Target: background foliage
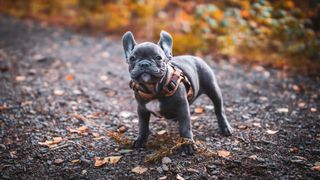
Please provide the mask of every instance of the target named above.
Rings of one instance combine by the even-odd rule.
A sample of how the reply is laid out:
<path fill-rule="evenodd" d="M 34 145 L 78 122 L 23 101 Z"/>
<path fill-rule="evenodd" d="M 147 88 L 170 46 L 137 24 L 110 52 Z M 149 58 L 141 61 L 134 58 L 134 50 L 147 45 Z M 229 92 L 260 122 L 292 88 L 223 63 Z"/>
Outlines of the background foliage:
<path fill-rule="evenodd" d="M 248 61 L 261 62 L 278 66 L 296 68 L 306 70 L 319 70 L 320 64 L 320 32 L 320 0 L 308 0 L 304 1 L 292 0 L 219 0 L 213 1 L 201 0 L 86 0 L 0 0 L 0 11 L 18 17 L 29 17 L 49 22 L 75 27 L 92 29 L 120 35 L 129 29 L 141 38 L 152 39 L 157 39 L 162 28 L 172 33 L 174 37 L 174 43 L 180 46 L 174 46 L 174 54 L 206 54 L 225 55 Z"/>

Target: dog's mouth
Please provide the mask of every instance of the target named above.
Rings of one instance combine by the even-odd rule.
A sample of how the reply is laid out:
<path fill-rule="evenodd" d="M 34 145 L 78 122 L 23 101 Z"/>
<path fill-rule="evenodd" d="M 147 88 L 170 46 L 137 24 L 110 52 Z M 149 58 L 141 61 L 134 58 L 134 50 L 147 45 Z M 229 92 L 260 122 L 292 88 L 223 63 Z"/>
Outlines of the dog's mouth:
<path fill-rule="evenodd" d="M 151 81 L 152 77 L 153 79 L 152 75 L 148 74 L 150 73 L 143 72 L 145 73 L 142 73 L 139 77 L 142 81 L 146 83 Z"/>

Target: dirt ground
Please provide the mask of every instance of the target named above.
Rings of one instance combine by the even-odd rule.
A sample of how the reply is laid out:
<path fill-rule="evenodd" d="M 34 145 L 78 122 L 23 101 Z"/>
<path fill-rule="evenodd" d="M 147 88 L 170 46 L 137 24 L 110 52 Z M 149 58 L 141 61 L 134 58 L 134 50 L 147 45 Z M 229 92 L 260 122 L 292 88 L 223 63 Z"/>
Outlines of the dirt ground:
<path fill-rule="evenodd" d="M 92 36 L 81 34 L 55 27 L 50 27 L 27 20 L 23 21 L 0 15 L 0 179 L 166 179 L 253 179 L 320 179 L 320 112 L 319 95 L 320 84 L 319 77 L 312 78 L 258 66 L 241 65 L 229 60 L 220 59 L 215 61 L 210 57 L 205 58 L 215 72 L 223 93 L 228 118 L 235 131 L 232 137 L 223 137 L 219 133 L 213 106 L 207 97 L 201 97 L 191 106 L 193 131 L 196 140 L 208 151 L 213 152 L 211 156 L 199 152 L 192 156 L 182 156 L 175 152 L 162 160 L 149 163 L 144 162 L 145 157 L 156 152 L 155 148 L 131 150 L 111 139 L 107 132 L 114 131 L 120 132 L 128 139 L 133 140 L 137 135 L 137 119 L 136 106 L 132 90 L 128 87 L 129 76 L 125 62 L 120 39 L 100 35 Z M 151 127 L 153 134 L 159 136 L 170 133 L 174 137 L 176 123 L 152 117 Z M 99 158 L 121 156 L 120 160 L 113 164 L 105 161 L 103 165 L 99 166 Z M 157 139 L 151 138 L 151 142 Z"/>

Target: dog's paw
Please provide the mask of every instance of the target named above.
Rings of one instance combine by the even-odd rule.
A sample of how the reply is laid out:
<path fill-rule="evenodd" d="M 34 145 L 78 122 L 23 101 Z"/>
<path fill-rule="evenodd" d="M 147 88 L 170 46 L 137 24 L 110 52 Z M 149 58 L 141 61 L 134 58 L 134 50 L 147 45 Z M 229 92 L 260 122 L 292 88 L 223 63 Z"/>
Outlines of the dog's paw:
<path fill-rule="evenodd" d="M 194 144 L 194 143 L 190 144 L 185 144 L 180 147 L 180 151 L 182 155 L 194 155 L 195 151 L 196 153 L 196 148 Z"/>
<path fill-rule="evenodd" d="M 228 126 L 226 126 L 222 128 L 221 127 L 222 135 L 227 136 L 231 136 L 233 132 L 233 131 L 232 127 Z"/>
<path fill-rule="evenodd" d="M 135 140 L 132 146 L 132 148 L 144 148 L 145 146 L 145 141 L 144 141 L 139 138 Z"/>

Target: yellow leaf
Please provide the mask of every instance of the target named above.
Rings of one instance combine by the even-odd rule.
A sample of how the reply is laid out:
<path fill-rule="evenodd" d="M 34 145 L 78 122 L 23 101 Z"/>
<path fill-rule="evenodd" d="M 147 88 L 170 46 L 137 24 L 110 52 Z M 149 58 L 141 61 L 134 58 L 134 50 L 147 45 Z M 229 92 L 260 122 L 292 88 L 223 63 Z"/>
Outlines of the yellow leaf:
<path fill-rule="evenodd" d="M 204 113 L 204 108 L 202 107 L 196 107 L 194 111 L 195 113 L 199 114 Z"/>
<path fill-rule="evenodd" d="M 69 74 L 66 76 L 66 80 L 71 81 L 74 79 L 74 78 L 72 74 Z"/>

